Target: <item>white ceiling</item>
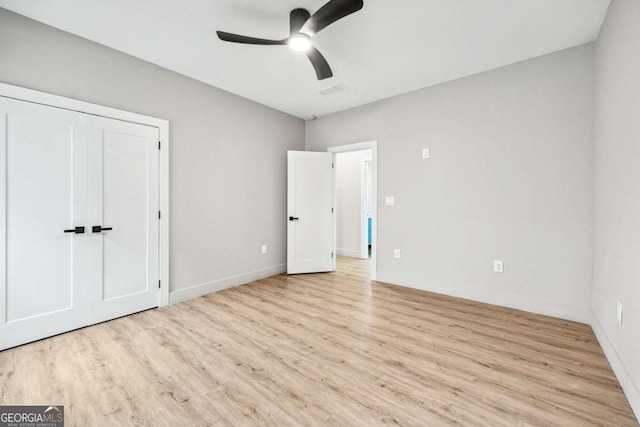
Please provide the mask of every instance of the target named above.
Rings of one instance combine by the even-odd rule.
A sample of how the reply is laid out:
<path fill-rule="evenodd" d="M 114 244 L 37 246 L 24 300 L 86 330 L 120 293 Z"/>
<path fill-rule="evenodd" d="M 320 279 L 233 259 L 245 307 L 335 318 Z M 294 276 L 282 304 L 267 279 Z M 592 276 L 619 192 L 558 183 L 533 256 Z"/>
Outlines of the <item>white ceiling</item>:
<path fill-rule="evenodd" d="M 285 46 L 254 46 L 226 43 L 218 40 L 215 31 L 219 30 L 264 38 L 282 39 L 288 36 L 290 10 L 301 6 L 313 13 L 327 0 L 84 0 L 0 0 L 0 6 L 21 14 L 299 117 L 321 116 L 392 96 L 596 40 L 610 0 L 364 0 L 364 8 L 324 29 L 313 38 L 313 44 L 325 55 L 333 70 L 335 77 L 318 82 L 312 67 L 303 53 L 295 52 Z M 339 83 L 350 88 L 327 98 L 317 91 Z"/>

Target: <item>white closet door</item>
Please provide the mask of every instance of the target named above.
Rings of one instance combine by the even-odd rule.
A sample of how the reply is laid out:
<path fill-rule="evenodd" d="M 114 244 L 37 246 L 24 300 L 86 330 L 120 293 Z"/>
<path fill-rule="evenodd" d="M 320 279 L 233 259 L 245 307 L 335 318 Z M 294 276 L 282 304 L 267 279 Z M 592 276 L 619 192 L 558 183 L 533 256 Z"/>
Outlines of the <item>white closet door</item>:
<path fill-rule="evenodd" d="M 5 98 L 0 98 L 0 350 L 84 326 L 87 320 L 86 301 L 87 279 L 87 235 L 64 231 L 79 226 L 85 226 L 87 221 L 87 174 L 86 115 Z"/>
<path fill-rule="evenodd" d="M 90 253 L 90 281 L 89 310 L 90 324 L 159 306 L 159 253 L 158 184 L 159 136 L 157 128 L 93 116 L 89 122 L 89 225 L 110 228 L 104 231 L 89 231 Z"/>

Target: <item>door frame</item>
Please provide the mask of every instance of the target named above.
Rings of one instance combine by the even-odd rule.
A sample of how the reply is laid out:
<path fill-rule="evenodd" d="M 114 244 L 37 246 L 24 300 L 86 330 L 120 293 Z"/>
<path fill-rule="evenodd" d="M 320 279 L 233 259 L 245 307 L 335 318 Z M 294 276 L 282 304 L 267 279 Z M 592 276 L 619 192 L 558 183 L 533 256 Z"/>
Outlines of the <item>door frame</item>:
<path fill-rule="evenodd" d="M 360 166 L 361 169 L 360 174 L 360 189 L 361 193 L 360 208 L 360 231 L 361 235 L 360 244 L 360 257 L 363 259 L 369 259 L 368 242 L 368 230 L 367 187 L 367 163 L 369 163 L 369 173 L 371 176 L 371 180 L 373 180 L 372 169 L 372 159 L 368 158 L 362 158 Z M 373 197 L 373 185 L 371 185 L 371 196 Z M 371 202 L 373 209 L 373 200 Z"/>
<path fill-rule="evenodd" d="M 378 218 L 377 212 L 378 210 L 377 203 L 378 175 L 378 163 L 377 140 L 344 145 L 339 145 L 328 147 L 326 151 L 333 153 L 334 157 L 334 165 L 336 154 L 349 152 L 366 150 L 371 149 L 372 196 L 372 205 L 373 210 L 372 215 L 372 229 L 371 280 L 376 280 L 377 276 L 377 240 Z M 335 254 L 336 230 L 336 217 L 334 214 L 334 252 Z"/>
<path fill-rule="evenodd" d="M 159 224 L 159 277 L 161 282 L 158 305 L 162 307 L 169 304 L 170 277 L 169 272 L 169 243 L 170 223 L 169 188 L 169 124 L 167 120 L 125 111 L 38 91 L 0 82 L 0 97 L 14 99 L 82 113 L 159 128 L 159 145 L 160 149 L 159 158 L 159 209 L 161 213 Z"/>

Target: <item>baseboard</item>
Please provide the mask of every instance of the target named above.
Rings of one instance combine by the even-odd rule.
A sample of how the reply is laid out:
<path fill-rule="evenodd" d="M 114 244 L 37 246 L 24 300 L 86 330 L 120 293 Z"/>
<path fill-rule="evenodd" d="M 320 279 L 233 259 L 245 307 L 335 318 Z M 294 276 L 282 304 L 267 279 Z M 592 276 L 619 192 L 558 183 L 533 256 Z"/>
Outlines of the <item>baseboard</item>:
<path fill-rule="evenodd" d="M 499 292 L 483 290 L 459 286 L 453 286 L 403 278 L 378 273 L 377 281 L 446 295 L 509 308 L 516 309 L 562 319 L 588 324 L 591 322 L 590 310 L 587 308 L 573 307 L 535 298 Z"/>
<path fill-rule="evenodd" d="M 640 385 L 634 383 L 633 378 L 625 366 L 595 315 L 591 312 L 591 325 L 595 335 L 609 362 L 639 422 L 640 420 Z"/>
<path fill-rule="evenodd" d="M 189 299 L 241 285 L 268 277 L 286 272 L 286 264 L 281 264 L 263 269 L 237 275 L 201 284 L 170 292 L 169 301 L 171 305 Z"/>
<path fill-rule="evenodd" d="M 341 256 L 355 258 L 361 258 L 361 254 L 360 251 L 354 250 L 345 249 L 341 248 L 337 248 L 336 250 L 336 254 L 337 256 Z"/>

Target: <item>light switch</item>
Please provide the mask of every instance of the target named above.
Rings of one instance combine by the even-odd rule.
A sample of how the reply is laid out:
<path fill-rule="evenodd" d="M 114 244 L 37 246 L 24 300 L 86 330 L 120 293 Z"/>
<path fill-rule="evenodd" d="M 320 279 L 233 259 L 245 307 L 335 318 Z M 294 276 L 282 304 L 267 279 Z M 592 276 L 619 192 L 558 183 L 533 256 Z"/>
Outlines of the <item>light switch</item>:
<path fill-rule="evenodd" d="M 388 206 L 394 206 L 395 204 L 395 198 L 392 196 L 389 196 L 385 197 L 385 205 Z"/>
<path fill-rule="evenodd" d="M 422 158 L 425 159 L 429 159 L 430 155 L 430 151 L 429 148 L 423 148 L 422 151 Z"/>

